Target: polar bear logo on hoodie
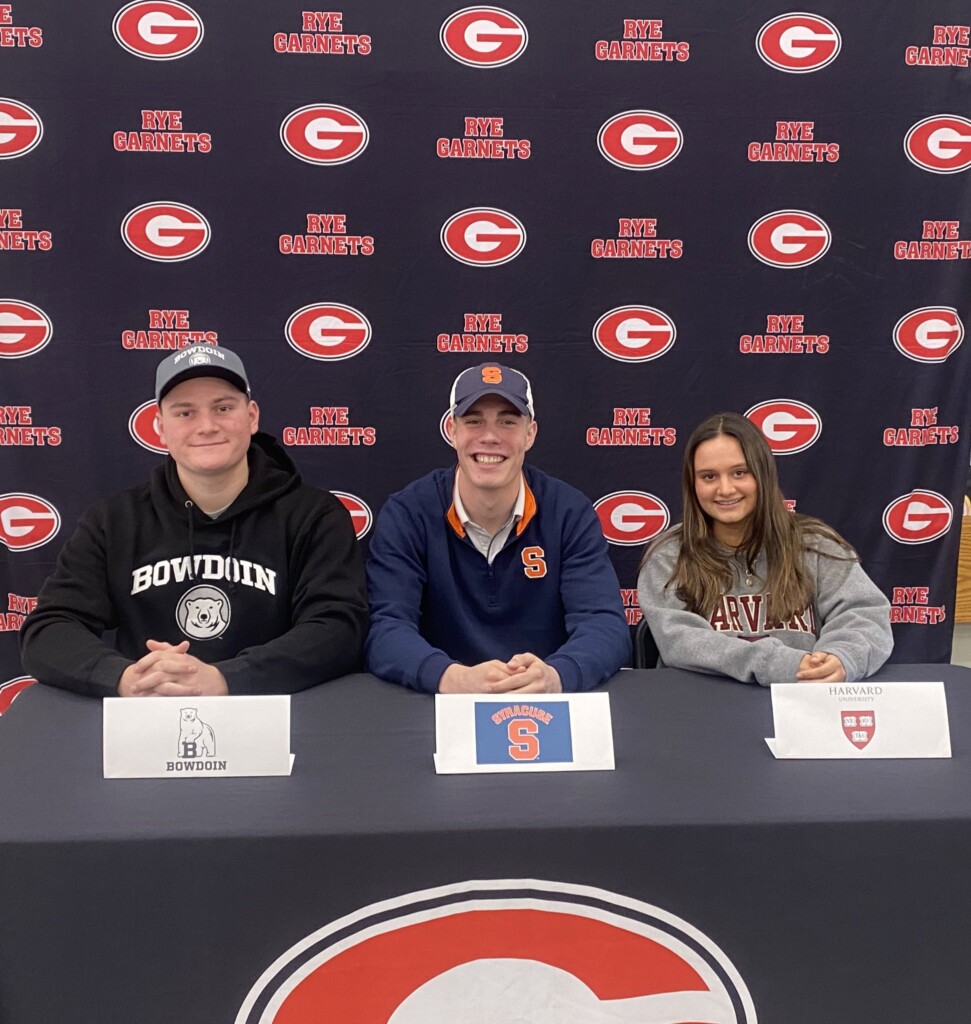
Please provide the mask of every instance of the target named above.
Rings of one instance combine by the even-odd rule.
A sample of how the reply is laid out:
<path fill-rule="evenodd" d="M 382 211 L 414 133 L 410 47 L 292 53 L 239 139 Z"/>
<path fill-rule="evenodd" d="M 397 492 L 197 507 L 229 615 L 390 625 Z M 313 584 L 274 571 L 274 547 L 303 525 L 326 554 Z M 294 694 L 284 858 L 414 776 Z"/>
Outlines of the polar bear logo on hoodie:
<path fill-rule="evenodd" d="M 177 621 L 182 632 L 191 639 L 196 640 L 214 639 L 222 635 L 228 627 L 231 615 L 230 603 L 226 594 L 217 587 L 205 585 L 195 587 L 184 594 L 179 602 L 176 612 Z"/>

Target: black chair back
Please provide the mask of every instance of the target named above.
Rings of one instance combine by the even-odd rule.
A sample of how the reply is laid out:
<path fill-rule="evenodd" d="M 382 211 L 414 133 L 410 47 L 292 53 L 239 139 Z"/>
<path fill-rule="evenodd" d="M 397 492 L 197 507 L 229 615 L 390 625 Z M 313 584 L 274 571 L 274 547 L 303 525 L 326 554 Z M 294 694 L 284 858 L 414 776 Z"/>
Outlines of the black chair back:
<path fill-rule="evenodd" d="M 659 659 L 659 652 L 646 619 L 642 618 L 635 629 L 633 648 L 633 668 L 638 669 L 646 669 L 655 668 Z"/>

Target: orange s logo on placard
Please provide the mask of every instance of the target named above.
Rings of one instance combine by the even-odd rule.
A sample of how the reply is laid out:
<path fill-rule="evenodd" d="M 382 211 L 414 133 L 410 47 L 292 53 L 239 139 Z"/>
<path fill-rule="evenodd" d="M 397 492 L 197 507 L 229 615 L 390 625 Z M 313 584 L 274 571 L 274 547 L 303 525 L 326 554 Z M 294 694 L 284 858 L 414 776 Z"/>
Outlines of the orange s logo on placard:
<path fill-rule="evenodd" d="M 498 384 L 502 382 L 502 371 L 500 367 L 496 366 L 487 366 L 482 368 L 482 381 L 486 384 Z"/>
<path fill-rule="evenodd" d="M 540 547 L 532 546 L 523 549 L 522 554 L 522 559 L 524 567 L 524 572 L 527 577 L 535 579 L 544 577 L 547 573 L 547 567 L 545 561 L 545 551 Z"/>
<path fill-rule="evenodd" d="M 532 719 L 513 719 L 507 725 L 507 735 L 510 742 L 509 753 L 510 757 L 518 761 L 526 761 L 535 760 L 540 754 L 540 745 L 537 737 L 538 723 Z"/>

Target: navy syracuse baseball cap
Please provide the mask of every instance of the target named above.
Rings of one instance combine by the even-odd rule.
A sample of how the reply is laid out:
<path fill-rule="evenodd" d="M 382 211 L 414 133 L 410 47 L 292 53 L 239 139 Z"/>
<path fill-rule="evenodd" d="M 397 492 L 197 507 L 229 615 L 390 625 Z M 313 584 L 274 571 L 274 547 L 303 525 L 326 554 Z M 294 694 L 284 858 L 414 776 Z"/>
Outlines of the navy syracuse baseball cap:
<path fill-rule="evenodd" d="M 465 370 L 457 376 L 452 386 L 450 400 L 451 415 L 455 417 L 462 416 L 475 401 L 484 395 L 495 394 L 507 399 L 519 412 L 531 418 L 535 416 L 530 382 L 521 372 L 495 363 L 485 363 Z"/>
<path fill-rule="evenodd" d="M 250 397 L 250 387 L 244 366 L 240 358 L 228 349 L 207 344 L 202 344 L 189 347 L 167 357 L 159 364 L 156 374 L 156 402 L 160 402 L 172 388 L 186 380 L 201 377 L 217 377 L 225 380 Z"/>

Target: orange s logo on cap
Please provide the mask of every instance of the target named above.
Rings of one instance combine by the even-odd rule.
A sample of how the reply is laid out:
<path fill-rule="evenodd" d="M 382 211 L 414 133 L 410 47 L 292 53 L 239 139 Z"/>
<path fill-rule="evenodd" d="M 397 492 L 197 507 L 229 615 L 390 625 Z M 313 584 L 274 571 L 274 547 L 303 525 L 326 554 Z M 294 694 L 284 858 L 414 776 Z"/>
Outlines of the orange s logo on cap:
<path fill-rule="evenodd" d="M 496 366 L 488 366 L 482 368 L 482 381 L 486 384 L 498 384 L 502 382 L 502 372 L 500 367 Z"/>

